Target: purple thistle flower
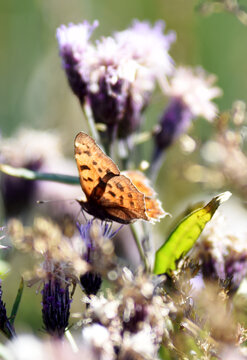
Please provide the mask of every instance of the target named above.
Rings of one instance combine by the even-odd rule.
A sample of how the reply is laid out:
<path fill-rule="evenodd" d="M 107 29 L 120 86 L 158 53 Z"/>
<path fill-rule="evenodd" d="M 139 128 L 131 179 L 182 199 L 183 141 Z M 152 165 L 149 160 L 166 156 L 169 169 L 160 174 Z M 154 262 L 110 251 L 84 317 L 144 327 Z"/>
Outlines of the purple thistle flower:
<path fill-rule="evenodd" d="M 173 67 L 173 61 L 168 52 L 172 43 L 176 40 L 176 33 L 172 31 L 165 35 L 164 33 L 165 27 L 165 22 L 160 20 L 155 23 L 153 27 L 146 21 L 142 21 L 134 20 L 131 27 L 123 31 L 114 33 L 114 36 L 124 49 L 130 54 L 131 58 L 137 61 L 142 65 L 146 66 L 150 73 L 149 75 L 158 79 L 163 78 L 171 74 Z"/>
<path fill-rule="evenodd" d="M 101 275 L 92 271 L 88 271 L 83 275 L 80 276 L 80 282 L 85 292 L 88 296 L 97 294 L 101 287 L 102 281 Z"/>
<path fill-rule="evenodd" d="M 56 278 L 52 278 L 44 283 L 44 287 L 42 291 L 42 316 L 45 329 L 50 335 L 59 338 L 63 337 L 68 324 L 70 313 L 70 306 L 71 302 L 69 290 L 69 284 L 62 284 L 58 277 Z"/>
<path fill-rule="evenodd" d="M 86 23 L 75 25 L 71 24 L 67 27 L 61 26 L 57 31 L 60 53 L 63 60 L 63 66 L 65 70 L 71 87 L 82 103 L 88 96 L 95 122 L 107 124 L 107 134 L 112 141 L 116 135 L 121 138 L 127 137 L 140 126 L 142 119 L 142 113 L 148 104 L 150 96 L 156 84 L 157 80 L 166 78 L 173 68 L 173 62 L 168 53 L 171 44 L 175 39 L 175 33 L 163 34 L 165 25 L 162 21 L 156 23 L 153 28 L 148 22 L 135 21 L 129 29 L 116 33 L 111 37 L 102 38 L 94 45 L 89 42 L 90 34 L 97 24 L 90 25 Z"/>
<path fill-rule="evenodd" d="M 119 227 L 116 231 L 112 231 L 112 226 L 105 222 L 98 226 L 95 224 L 99 224 L 95 220 L 91 220 L 84 224 L 77 224 L 78 229 L 80 233 L 81 237 L 85 244 L 86 250 L 82 258 L 89 263 L 93 268 L 92 270 L 87 272 L 80 276 L 80 281 L 82 286 L 84 290 L 87 295 L 96 295 L 100 288 L 102 283 L 101 275 L 98 271 L 94 271 L 95 254 L 97 251 L 96 237 L 101 237 L 106 239 L 110 239 L 114 237 L 118 231 L 122 228 L 123 225 Z"/>
<path fill-rule="evenodd" d="M 205 257 L 201 256 L 201 265 L 203 278 L 209 280 L 216 280 L 220 279 L 222 281 L 228 280 L 230 285 L 229 286 L 229 290 L 231 294 L 235 293 L 238 289 L 241 282 L 247 274 L 247 252 L 241 253 L 237 253 L 232 249 L 228 249 L 229 253 L 225 257 L 223 263 L 218 263 L 218 259 L 213 257 L 210 252 L 205 254 Z M 210 249 L 207 250 L 210 251 Z"/>
<path fill-rule="evenodd" d="M 156 133 L 154 139 L 156 148 L 155 150 L 154 159 L 163 151 L 168 147 L 184 132 L 185 132 L 189 125 L 191 120 L 192 120 L 193 116 L 190 110 L 183 102 L 180 98 L 173 98 L 165 112 L 160 121 L 160 128 Z"/>
<path fill-rule="evenodd" d="M 118 123 L 122 120 L 125 109 L 127 94 L 123 92 L 124 84 L 124 80 L 119 80 L 114 84 L 108 83 L 106 77 L 103 77 L 99 80 L 98 84 L 99 90 L 95 93 L 90 91 L 89 96 L 90 104 L 92 109 L 95 122 L 107 124 L 109 126 L 113 126 Z"/>
<path fill-rule="evenodd" d="M 88 77 L 87 67 L 88 69 L 87 57 L 89 52 L 90 54 L 92 49 L 89 44 L 89 39 L 94 29 L 98 26 L 98 22 L 96 21 L 91 25 L 86 21 L 81 24 L 75 25 L 71 23 L 66 27 L 65 25 L 61 25 L 57 30 L 57 38 L 59 46 L 60 55 L 62 59 L 62 64 L 67 76 L 70 85 L 72 90 L 78 97 L 81 103 L 83 104 L 87 93 Z"/>
<path fill-rule="evenodd" d="M 239 287 L 241 282 L 247 274 L 247 251 L 245 238 L 237 237 L 228 232 L 226 220 L 222 216 L 218 215 L 208 224 L 194 250 L 193 257 L 200 261 L 201 268 L 203 279 L 211 281 L 214 280 L 229 281 L 229 290 L 231 294 L 235 293 Z"/>
<path fill-rule="evenodd" d="M 170 97 L 170 102 L 168 106 L 160 120 L 159 128 L 154 137 L 154 149 L 152 161 L 152 169 L 156 175 L 161 163 L 161 155 L 176 139 L 188 129 L 190 124 L 196 117 L 201 116 L 209 121 L 213 120 L 217 113 L 217 106 L 211 101 L 213 98 L 221 95 L 221 89 L 215 86 L 214 83 L 216 79 L 214 75 L 209 75 L 201 68 L 192 69 L 190 68 L 178 67 L 173 73 L 170 79 L 170 84 L 164 88 L 165 94 Z"/>
<path fill-rule="evenodd" d="M 18 178 L 4 174 L 2 174 L 1 179 L 1 188 L 2 196 L 4 207 L 6 217 L 10 217 L 15 216 L 19 214 L 23 211 L 27 211 L 28 208 L 33 204 L 33 200 L 37 189 L 37 183 L 34 181 L 30 181 L 23 179 Z M 23 167 L 30 170 L 37 171 L 42 167 L 42 160 L 35 160 L 23 163 Z"/>

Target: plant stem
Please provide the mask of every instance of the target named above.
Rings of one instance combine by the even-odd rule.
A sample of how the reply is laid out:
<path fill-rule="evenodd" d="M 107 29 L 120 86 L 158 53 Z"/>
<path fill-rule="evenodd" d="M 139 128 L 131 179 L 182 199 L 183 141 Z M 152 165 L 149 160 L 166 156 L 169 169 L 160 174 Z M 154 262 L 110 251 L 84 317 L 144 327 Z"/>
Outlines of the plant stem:
<path fill-rule="evenodd" d="M 24 168 L 15 168 L 9 165 L 5 164 L 0 164 L 0 171 L 8 175 L 29 180 L 37 180 L 50 181 L 69 184 L 72 185 L 78 185 L 79 183 L 79 178 L 80 177 L 61 174 L 47 173 L 37 172 Z"/>
<path fill-rule="evenodd" d="M 134 224 L 130 224 L 130 228 L 135 241 L 136 245 L 137 246 L 140 257 L 144 264 L 144 268 L 146 272 L 149 272 L 150 268 L 147 257 L 146 257 L 144 252 L 140 241 L 137 233 L 136 228 Z"/>
<path fill-rule="evenodd" d="M 96 129 L 94 120 L 91 108 L 88 102 L 88 100 L 86 100 L 82 106 L 82 110 L 88 126 L 89 132 L 89 133 L 94 139 L 98 144 L 100 140 L 97 129 Z"/>
<path fill-rule="evenodd" d="M 66 332 L 65 330 L 65 335 L 68 341 L 69 342 L 74 353 L 76 353 L 80 350 L 79 349 L 70 331 L 68 329 Z"/>

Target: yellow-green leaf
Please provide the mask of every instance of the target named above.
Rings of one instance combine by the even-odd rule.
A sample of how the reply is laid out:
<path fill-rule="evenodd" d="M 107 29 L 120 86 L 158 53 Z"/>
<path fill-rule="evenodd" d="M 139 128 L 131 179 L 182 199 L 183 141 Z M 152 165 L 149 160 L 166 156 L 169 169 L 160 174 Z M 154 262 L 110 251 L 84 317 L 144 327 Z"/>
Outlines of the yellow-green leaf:
<path fill-rule="evenodd" d="M 170 235 L 165 243 L 157 250 L 155 260 L 154 273 L 157 274 L 169 273 L 171 271 L 176 269 L 176 265 L 178 260 L 184 256 L 193 246 L 200 235 L 206 224 L 210 220 L 220 204 L 225 201 L 228 200 L 231 195 L 232 194 L 228 191 L 215 197 L 205 206 L 193 212 L 186 217 L 178 224 L 174 230 Z"/>

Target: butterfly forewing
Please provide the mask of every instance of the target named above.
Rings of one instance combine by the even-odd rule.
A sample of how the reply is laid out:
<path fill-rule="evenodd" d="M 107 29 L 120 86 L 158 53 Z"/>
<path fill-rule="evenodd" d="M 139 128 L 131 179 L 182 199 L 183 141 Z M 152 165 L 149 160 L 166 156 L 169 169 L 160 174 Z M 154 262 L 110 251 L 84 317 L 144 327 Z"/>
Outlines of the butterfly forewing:
<path fill-rule="evenodd" d="M 80 181 L 83 190 L 88 199 L 93 191 L 101 181 L 108 178 L 107 174 L 118 175 L 120 174 L 119 170 L 117 166 L 99 147 L 91 137 L 81 131 L 75 138 L 75 157 L 79 173 Z"/>

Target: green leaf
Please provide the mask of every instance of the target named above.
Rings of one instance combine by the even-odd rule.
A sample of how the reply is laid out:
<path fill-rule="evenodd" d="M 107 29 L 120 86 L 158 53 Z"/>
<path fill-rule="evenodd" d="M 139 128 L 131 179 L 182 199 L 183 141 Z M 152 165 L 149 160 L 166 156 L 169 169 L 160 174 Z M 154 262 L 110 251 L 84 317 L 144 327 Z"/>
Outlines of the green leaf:
<path fill-rule="evenodd" d="M 17 313 L 20 303 L 22 296 L 24 285 L 24 281 L 22 277 L 20 283 L 18 290 L 15 301 L 13 305 L 13 306 L 10 318 L 10 324 L 13 325 L 14 323 L 15 318 L 17 314 Z"/>
<path fill-rule="evenodd" d="M 155 260 L 154 273 L 157 274 L 170 273 L 171 271 L 176 269 L 176 265 L 178 260 L 188 253 L 188 252 L 193 246 L 200 235 L 206 224 L 210 220 L 217 209 L 221 203 L 229 199 L 231 194 L 228 190 L 227 192 L 220 194 L 212 199 L 207 205 L 193 212 L 186 217 L 178 224 L 174 230 L 170 235 L 165 243 L 157 250 Z"/>

